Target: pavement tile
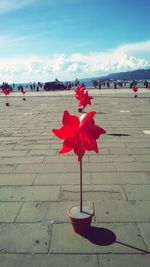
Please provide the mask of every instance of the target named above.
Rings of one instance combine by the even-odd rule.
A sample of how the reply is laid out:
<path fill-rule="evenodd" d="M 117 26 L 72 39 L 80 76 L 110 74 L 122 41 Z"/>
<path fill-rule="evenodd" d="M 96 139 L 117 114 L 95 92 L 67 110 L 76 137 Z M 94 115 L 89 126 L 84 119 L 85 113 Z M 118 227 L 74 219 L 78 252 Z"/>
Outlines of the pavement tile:
<path fill-rule="evenodd" d="M 58 186 L 2 186 L 4 187 L 0 187 L 0 201 L 57 201 L 59 195 L 60 187 Z"/>
<path fill-rule="evenodd" d="M 130 172 L 126 171 L 128 172 L 115 172 L 97 173 L 91 173 L 91 178 L 92 184 L 150 184 L 150 174 L 142 172 Z"/>
<path fill-rule="evenodd" d="M 0 150 L 4 151 L 2 150 L 6 151 L 4 150 L 8 151 L 11 151 L 14 147 L 14 143 L 13 145 L 1 144 L 0 149 Z"/>
<path fill-rule="evenodd" d="M 35 178 L 35 174 L 0 174 L 0 185 L 32 185 Z"/>
<path fill-rule="evenodd" d="M 79 165 L 76 163 L 58 163 L 56 162 L 52 164 L 22 164 L 18 165 L 14 171 L 16 173 L 44 173 L 61 172 L 59 173 L 68 172 L 79 172 Z M 89 165 L 87 168 L 88 170 L 86 171 L 89 171 L 90 167 Z"/>
<path fill-rule="evenodd" d="M 150 148 L 150 142 L 139 142 L 135 143 L 126 143 L 126 146 L 130 148 Z"/>
<path fill-rule="evenodd" d="M 40 222 L 45 221 L 68 222 L 69 220 L 67 214 L 67 210 L 71 207 L 69 206 L 73 206 L 78 203 L 76 201 L 72 202 L 62 201 L 60 202 L 24 202 L 22 206 L 18 216 L 16 220 L 16 222 Z"/>
<path fill-rule="evenodd" d="M 150 256 L 148 255 L 100 255 L 99 258 L 99 262 L 101 267 L 149 267 L 150 260 Z"/>
<path fill-rule="evenodd" d="M 142 235 L 144 239 L 144 243 L 145 242 L 147 247 L 150 253 L 150 219 L 149 222 L 145 223 L 140 223 L 139 225 Z"/>
<path fill-rule="evenodd" d="M 50 156 L 56 155 L 57 151 L 58 150 L 44 149 L 46 150 L 42 149 L 36 150 L 38 149 L 34 150 L 36 149 L 32 150 L 28 150 L 27 156 L 30 156 L 28 157 L 33 156 L 47 156 L 52 157 Z"/>
<path fill-rule="evenodd" d="M 150 203 L 147 201 L 129 201 L 119 200 L 107 201 L 108 200 L 101 202 L 95 202 L 96 222 L 150 222 Z"/>
<path fill-rule="evenodd" d="M 13 164 L 15 165 L 11 164 L 0 164 L 0 171 L 1 175 L 3 173 L 10 173 L 14 172 L 17 166 L 18 165 Z"/>
<path fill-rule="evenodd" d="M 102 142 L 101 144 L 100 142 L 99 149 L 104 148 L 108 148 L 106 147 L 110 148 L 114 147 L 113 148 L 115 147 L 116 148 L 124 148 L 127 146 L 125 144 L 121 142 L 117 142 L 107 143 Z"/>
<path fill-rule="evenodd" d="M 89 157 L 89 161 L 94 163 L 95 162 L 133 162 L 137 161 L 136 158 L 130 155 L 100 155 L 96 156 L 92 155 L 90 156 Z"/>
<path fill-rule="evenodd" d="M 4 223 L 6 224 L 0 224 L 0 237 L 1 235 L 0 242 L 0 250 L 1 252 L 10 253 L 47 253 L 51 236 L 51 225 L 45 224 L 24 224 L 26 223 L 21 224 L 17 223 L 18 224 L 10 224 Z"/>
<path fill-rule="evenodd" d="M 38 149 L 43 149 L 41 150 L 46 149 L 48 148 L 48 144 L 42 145 L 44 144 L 32 144 L 30 145 L 15 145 L 14 150 L 23 150 L 27 149 L 25 150 L 31 149 L 29 150 L 37 149 L 40 150 Z"/>
<path fill-rule="evenodd" d="M 93 202 L 100 200 L 108 200 L 106 199 L 112 200 L 116 199 L 118 200 L 122 199 L 126 199 L 126 196 L 125 196 L 121 186 L 117 185 L 84 185 L 83 190 L 83 198 L 84 200 L 95 201 Z M 70 185 L 64 185 L 61 187 L 60 198 L 62 200 L 79 200 L 79 185 L 74 185 L 73 187 Z"/>
<path fill-rule="evenodd" d="M 14 222 L 17 215 L 21 206 L 21 203 L 14 202 L 16 203 L 8 202 L 0 202 L 0 222 Z"/>
<path fill-rule="evenodd" d="M 117 170 L 115 164 L 116 163 L 99 163 L 99 162 L 97 163 L 93 162 L 95 163 L 90 163 L 89 168 L 90 166 L 90 171 L 93 172 L 116 172 Z M 89 163 L 85 163 L 83 167 L 83 169 L 85 165 L 85 171 Z"/>
<path fill-rule="evenodd" d="M 118 171 L 140 171 L 138 172 L 150 171 L 150 166 L 149 162 L 140 162 L 134 163 L 134 162 L 132 163 L 115 163 L 115 165 Z"/>
<path fill-rule="evenodd" d="M 130 200 L 150 200 L 150 184 L 145 185 L 143 184 L 139 185 L 125 185 L 123 186 L 126 193 L 127 198 Z"/>
<path fill-rule="evenodd" d="M 79 178 L 77 173 L 59 173 L 55 172 L 57 173 L 52 173 L 46 174 L 48 173 L 42 174 L 36 174 L 36 177 L 34 181 L 34 185 L 54 185 L 77 184 L 79 183 Z M 91 184 L 90 173 L 84 173 L 84 184 Z"/>
<path fill-rule="evenodd" d="M 136 160 L 136 161 L 141 162 L 150 162 L 150 154 L 148 155 L 136 155 L 134 156 Z"/>
<path fill-rule="evenodd" d="M 70 155 L 72 156 L 68 155 L 67 156 L 61 155 L 56 155 L 52 157 L 51 156 L 47 157 L 45 157 L 44 162 L 45 163 L 57 163 L 55 162 L 60 163 L 69 163 L 67 162 L 72 163 L 76 163 L 77 161 L 76 156 L 74 155 Z M 89 160 L 88 161 L 88 156 L 85 156 L 84 158 L 84 162 L 88 162 Z"/>
<path fill-rule="evenodd" d="M 7 158 L 3 158 L 0 160 L 0 164 L 18 164 L 25 163 L 23 164 L 29 163 L 33 164 L 34 163 L 43 163 L 44 159 L 44 156 L 40 156 L 38 157 L 15 157 Z"/>
<path fill-rule="evenodd" d="M 27 151 L 28 150 L 20 150 L 16 151 L 12 150 L 8 151 L 9 150 L 2 150 L 4 151 L 0 151 L 0 156 L 3 157 L 24 157 L 26 155 Z"/>
<path fill-rule="evenodd" d="M 8 254 L 6 255 L 0 255 L 0 257 L 1 267 L 21 267 L 19 266 L 26 267 L 48 267 L 52 266 L 59 267 L 71 267 L 69 266 L 76 267 L 80 266 L 85 267 L 99 267 L 98 262 L 97 256 L 95 255 L 63 255 L 59 254 L 45 255 L 32 255 L 34 256 L 29 255 L 17 254 L 19 255 L 11 254 L 13 255 Z"/>
<path fill-rule="evenodd" d="M 144 154 L 150 155 L 150 149 L 148 148 L 111 148 L 110 146 L 109 150 L 110 154 L 114 154 L 119 155 L 117 154 L 122 155 L 134 155 L 132 156 L 137 155 L 146 155 Z"/>
<path fill-rule="evenodd" d="M 26 141 L 38 141 L 36 140 L 41 141 L 42 141 L 42 142 L 46 140 L 47 140 L 48 143 L 49 141 L 49 135 L 45 136 L 40 134 L 41 135 L 36 135 L 32 136 L 34 135 L 29 136 L 25 136 L 22 138 Z"/>
<path fill-rule="evenodd" d="M 50 253 L 78 253 L 82 254 L 89 253 L 93 254 L 96 253 L 115 253 L 119 254 L 126 253 L 141 253 L 143 250 L 146 251 L 146 248 L 138 227 L 137 224 L 118 223 L 108 224 L 95 224 L 92 229 L 97 231 L 95 236 L 96 240 L 94 240 L 94 233 L 93 238 L 91 233 L 91 241 L 87 238 L 75 233 L 74 232 L 70 224 L 56 224 L 53 226 L 52 243 L 51 241 Z M 98 245 L 99 243 L 102 244 L 104 243 L 101 240 L 97 240 L 98 235 L 100 239 L 104 232 L 104 230 L 107 235 L 107 239 L 109 233 L 111 237 L 113 232 L 116 236 L 116 241 L 109 245 Z M 106 241 L 105 235 L 103 235 L 104 241 Z"/>
<path fill-rule="evenodd" d="M 23 136 L 18 137 L 12 136 L 2 136 L 0 137 L 2 142 L 6 142 L 4 141 L 9 142 L 10 141 L 11 142 L 15 141 L 14 142 L 22 141 L 23 140 Z"/>

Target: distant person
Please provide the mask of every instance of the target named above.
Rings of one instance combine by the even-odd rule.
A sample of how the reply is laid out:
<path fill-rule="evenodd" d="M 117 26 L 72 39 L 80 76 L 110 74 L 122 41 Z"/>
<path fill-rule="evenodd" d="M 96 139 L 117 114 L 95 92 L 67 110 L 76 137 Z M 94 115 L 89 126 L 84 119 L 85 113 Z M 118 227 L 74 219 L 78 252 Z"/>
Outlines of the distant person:
<path fill-rule="evenodd" d="M 101 79 L 100 81 L 99 79 L 98 84 L 99 89 L 101 89 Z"/>
<path fill-rule="evenodd" d="M 110 82 L 108 80 L 106 84 L 107 86 L 108 89 L 110 86 Z"/>
<path fill-rule="evenodd" d="M 97 81 L 95 80 L 94 79 L 93 84 L 93 85 L 96 90 L 97 86 Z"/>
<path fill-rule="evenodd" d="M 114 85 L 114 89 L 117 89 L 117 82 L 115 80 Z"/>
<path fill-rule="evenodd" d="M 145 88 L 148 88 L 148 82 L 146 80 L 144 83 Z"/>
<path fill-rule="evenodd" d="M 130 84 L 130 89 L 134 86 L 132 81 Z"/>

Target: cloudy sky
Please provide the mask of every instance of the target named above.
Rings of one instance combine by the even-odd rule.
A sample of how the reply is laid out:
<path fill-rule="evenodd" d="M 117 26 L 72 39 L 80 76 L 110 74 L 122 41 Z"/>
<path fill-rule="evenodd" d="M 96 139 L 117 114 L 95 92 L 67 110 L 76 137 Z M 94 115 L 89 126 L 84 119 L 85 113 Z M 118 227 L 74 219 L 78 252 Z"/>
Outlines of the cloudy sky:
<path fill-rule="evenodd" d="M 0 0 L 0 83 L 5 82 L 13 83 L 40 81 L 53 81 L 56 77 L 60 80 L 74 80 L 77 76 L 78 78 L 95 77 L 110 73 L 137 69 L 140 68 L 150 68 L 150 32 L 149 28 L 150 22 L 150 17 L 149 13 L 150 7 L 150 1 L 148 0 L 82 0 Z"/>

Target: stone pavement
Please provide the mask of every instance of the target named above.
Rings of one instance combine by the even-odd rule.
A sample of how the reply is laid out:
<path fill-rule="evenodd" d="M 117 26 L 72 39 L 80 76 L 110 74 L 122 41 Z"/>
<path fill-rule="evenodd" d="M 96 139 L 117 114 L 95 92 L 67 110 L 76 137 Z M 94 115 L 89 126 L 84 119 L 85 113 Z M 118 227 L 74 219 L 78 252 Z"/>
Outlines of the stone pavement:
<path fill-rule="evenodd" d="M 92 106 L 87 106 L 86 111 L 96 110 L 97 114 L 95 118 L 97 124 L 106 129 L 107 133 L 98 140 L 99 148 L 99 154 L 87 153 L 83 160 L 84 200 L 94 204 L 96 215 L 93 222 L 92 232 L 90 236 L 81 236 L 74 233 L 66 214 L 67 209 L 79 201 L 79 166 L 76 156 L 72 153 L 62 155 L 58 154 L 62 142 L 52 134 L 51 129 L 61 127 L 62 113 L 66 108 L 70 113 L 78 115 L 77 104 L 73 91 L 61 92 L 30 92 L 26 94 L 26 101 L 22 101 L 22 96 L 18 93 L 14 93 L 9 97 L 10 107 L 5 107 L 5 97 L 0 95 L 0 196 L 0 267 L 46 267 L 50 266 L 73 267 L 80 266 L 85 267 L 150 267 L 150 111 L 150 93 L 143 89 L 139 92 L 137 100 L 128 89 L 116 90 L 89 90 L 89 94 L 93 96 Z"/>

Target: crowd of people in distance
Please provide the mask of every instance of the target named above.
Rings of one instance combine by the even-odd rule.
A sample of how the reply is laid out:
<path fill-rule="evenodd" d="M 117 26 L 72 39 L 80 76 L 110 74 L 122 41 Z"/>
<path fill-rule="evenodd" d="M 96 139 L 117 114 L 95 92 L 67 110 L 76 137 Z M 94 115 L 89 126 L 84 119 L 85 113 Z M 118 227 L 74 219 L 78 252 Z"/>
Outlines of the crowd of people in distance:
<path fill-rule="evenodd" d="M 147 80 L 143 81 L 139 81 L 135 80 L 131 81 L 111 80 L 102 80 L 98 79 L 100 80 L 93 80 L 89 83 L 90 84 L 85 86 L 89 87 L 93 87 L 96 89 L 109 88 L 107 89 L 112 88 L 116 89 L 119 88 L 128 88 L 132 89 L 132 88 L 137 86 L 138 83 L 140 83 L 140 86 L 147 88 L 150 86 L 150 84 Z M 7 82 L 3 82 L 0 86 L 0 91 L 3 90 L 7 89 L 10 91 L 8 92 L 17 91 L 22 92 L 23 90 L 30 91 L 37 91 L 44 90 L 45 83 L 40 82 L 36 82 L 34 81 L 33 83 L 23 84 L 8 84 Z M 84 83 L 82 83 L 77 77 L 74 82 L 71 81 L 61 82 L 56 78 L 54 82 L 54 83 L 58 83 L 63 84 L 65 89 L 67 90 L 71 90 L 72 88 L 77 87 L 83 85 L 84 87 Z"/>
<path fill-rule="evenodd" d="M 92 84 L 94 88 L 98 88 L 101 89 L 103 87 L 110 88 L 110 84 L 111 86 L 113 82 L 114 89 L 117 89 L 117 87 L 122 88 L 124 85 L 125 87 L 127 83 L 126 81 L 122 82 L 124 81 L 119 81 L 103 80 L 94 80 L 93 79 Z"/>
<path fill-rule="evenodd" d="M 74 82 L 68 81 L 65 82 L 65 84 L 67 88 L 67 90 L 69 90 L 73 87 L 78 87 L 80 84 L 80 82 L 78 78 L 76 78 Z"/>
<path fill-rule="evenodd" d="M 114 89 L 126 87 L 128 86 L 130 89 L 136 86 L 138 82 L 137 80 L 129 81 L 128 82 L 126 81 L 114 80 L 116 81 L 110 80 L 92 80 L 92 84 L 95 89 L 97 88 L 98 89 L 102 89 L 102 87 L 104 88 L 108 88 L 108 89 L 113 86 Z M 143 83 L 143 86 L 146 88 L 148 88 L 149 82 L 145 80 Z"/>

